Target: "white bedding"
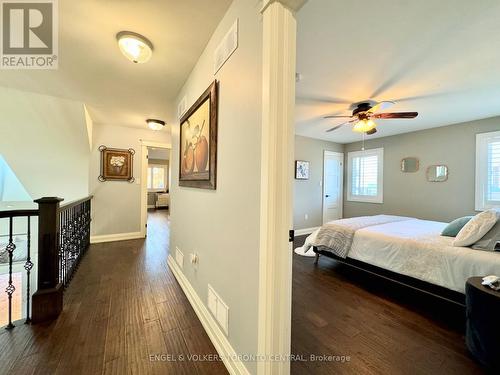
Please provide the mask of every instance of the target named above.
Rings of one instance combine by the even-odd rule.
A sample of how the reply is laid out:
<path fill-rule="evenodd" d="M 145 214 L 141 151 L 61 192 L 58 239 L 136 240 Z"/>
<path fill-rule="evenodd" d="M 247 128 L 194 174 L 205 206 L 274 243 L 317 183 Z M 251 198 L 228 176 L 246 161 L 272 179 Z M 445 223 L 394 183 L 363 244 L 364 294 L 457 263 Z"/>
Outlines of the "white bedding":
<path fill-rule="evenodd" d="M 482 251 L 464 247 L 452 247 L 453 237 L 440 236 L 441 231 L 448 224 L 444 223 L 408 218 L 406 220 L 396 221 L 378 225 L 367 226 L 356 231 L 348 257 L 405 275 L 413 277 L 463 293 L 465 288 L 465 282 L 470 276 L 500 275 L 500 252 Z"/>

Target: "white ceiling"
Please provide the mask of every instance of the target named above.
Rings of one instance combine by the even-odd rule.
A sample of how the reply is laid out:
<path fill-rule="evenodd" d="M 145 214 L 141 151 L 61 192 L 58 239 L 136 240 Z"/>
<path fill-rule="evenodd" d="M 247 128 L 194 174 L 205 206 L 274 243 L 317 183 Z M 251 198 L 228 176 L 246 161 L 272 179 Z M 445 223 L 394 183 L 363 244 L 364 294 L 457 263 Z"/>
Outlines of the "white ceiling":
<path fill-rule="evenodd" d="M 309 0 L 298 14 L 297 70 L 304 78 L 297 83 L 296 134 L 344 143 L 361 140 L 361 135 L 354 132 L 347 126 L 330 133 L 324 133 L 327 129 L 342 122 L 342 120 L 323 120 L 323 115 L 351 113 L 348 109 L 351 103 L 368 99 L 397 101 L 390 111 L 419 111 L 419 116 L 413 120 L 377 120 L 379 133 L 370 137 L 379 137 L 500 115 L 500 0 L 472 0 L 380 0 L 374 3 L 363 0 Z"/>
<path fill-rule="evenodd" d="M 86 102 L 95 123 L 145 127 L 145 118 L 160 118 L 168 121 L 176 117 L 171 103 L 187 78 L 217 25 L 232 0 L 150 0 L 146 1 L 118 0 L 107 1 L 99 0 L 59 1 L 59 53 L 59 69 L 54 71 L 44 70 L 5 70 L 0 73 L 0 86 L 4 86 Z M 150 39 L 154 46 L 153 58 L 146 64 L 133 64 L 124 57 L 119 50 L 115 37 L 118 32 L 123 30 L 138 32 Z"/>

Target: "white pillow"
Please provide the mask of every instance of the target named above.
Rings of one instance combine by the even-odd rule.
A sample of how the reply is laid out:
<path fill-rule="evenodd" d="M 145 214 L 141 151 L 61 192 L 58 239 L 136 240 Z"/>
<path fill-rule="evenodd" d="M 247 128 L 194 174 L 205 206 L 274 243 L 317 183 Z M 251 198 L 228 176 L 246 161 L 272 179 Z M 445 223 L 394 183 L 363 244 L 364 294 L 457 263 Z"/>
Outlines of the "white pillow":
<path fill-rule="evenodd" d="M 491 209 L 480 213 L 473 217 L 459 232 L 455 238 L 453 246 L 459 247 L 464 246 L 464 247 L 469 246 L 473 244 L 482 238 L 496 223 L 498 219 L 498 213 L 495 209 Z"/>

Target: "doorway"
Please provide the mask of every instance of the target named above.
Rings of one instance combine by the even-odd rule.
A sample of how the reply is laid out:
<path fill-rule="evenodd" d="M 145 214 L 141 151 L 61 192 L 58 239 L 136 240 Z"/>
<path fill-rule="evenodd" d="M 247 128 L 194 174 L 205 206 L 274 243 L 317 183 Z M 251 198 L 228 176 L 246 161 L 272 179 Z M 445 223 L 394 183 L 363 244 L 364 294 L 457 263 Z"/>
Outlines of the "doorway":
<path fill-rule="evenodd" d="M 324 157 L 323 180 L 323 224 L 335 220 L 342 218 L 343 212 L 343 171 L 344 157 L 343 153 L 334 152 L 324 150 Z"/>
<path fill-rule="evenodd" d="M 171 145 L 162 143 L 142 141 L 142 157 L 141 206 L 141 223 L 142 233 L 145 238 L 150 230 L 150 223 L 169 223 L 169 215 L 172 199 L 170 194 L 171 174 Z"/>
<path fill-rule="evenodd" d="M 151 225 L 158 223 L 168 223 L 169 218 L 170 200 L 170 148 L 151 147 L 147 147 L 148 157 L 146 187 L 147 185 L 147 220 L 148 232 L 155 229 Z"/>

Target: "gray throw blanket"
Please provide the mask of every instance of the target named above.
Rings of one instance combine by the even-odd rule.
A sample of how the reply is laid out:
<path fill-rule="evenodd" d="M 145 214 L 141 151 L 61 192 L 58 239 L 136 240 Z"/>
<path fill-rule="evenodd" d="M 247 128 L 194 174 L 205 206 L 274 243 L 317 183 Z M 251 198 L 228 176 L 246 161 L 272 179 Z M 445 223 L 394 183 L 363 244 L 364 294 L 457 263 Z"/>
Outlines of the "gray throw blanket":
<path fill-rule="evenodd" d="M 356 231 L 351 228 L 333 223 L 326 223 L 319 231 L 315 242 L 319 245 L 315 245 L 321 250 L 325 250 L 333 252 L 336 255 L 342 258 L 346 258 L 351 246 L 355 232 Z"/>
<path fill-rule="evenodd" d="M 389 215 L 377 215 L 373 216 L 367 216 L 344 219 L 329 222 L 313 233 L 307 238 L 303 247 L 306 253 L 312 246 L 316 247 L 320 250 L 330 251 L 335 255 L 342 258 L 346 258 L 351 248 L 355 233 L 357 230 L 371 226 L 384 224 L 393 222 L 409 220 L 411 218 Z"/>

